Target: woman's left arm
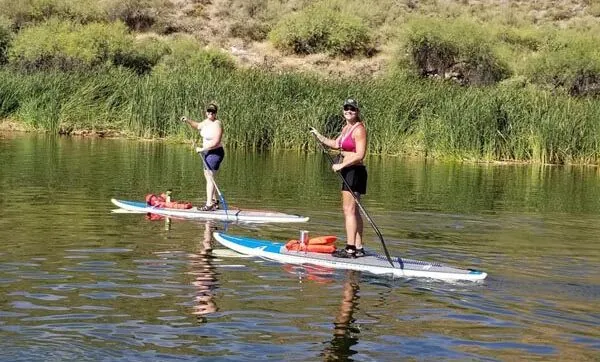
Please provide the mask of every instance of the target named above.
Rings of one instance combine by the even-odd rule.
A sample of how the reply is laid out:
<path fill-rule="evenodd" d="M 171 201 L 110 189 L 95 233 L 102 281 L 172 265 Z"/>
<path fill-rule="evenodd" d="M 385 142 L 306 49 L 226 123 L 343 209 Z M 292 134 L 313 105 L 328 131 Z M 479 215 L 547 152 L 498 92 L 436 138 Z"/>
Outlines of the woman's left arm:
<path fill-rule="evenodd" d="M 363 161 L 366 155 L 367 141 L 367 135 L 364 126 L 360 126 L 355 129 L 352 135 L 356 146 L 355 152 L 346 151 L 342 151 L 343 160 L 341 163 L 333 165 L 334 172 L 343 168 L 359 163 Z"/>

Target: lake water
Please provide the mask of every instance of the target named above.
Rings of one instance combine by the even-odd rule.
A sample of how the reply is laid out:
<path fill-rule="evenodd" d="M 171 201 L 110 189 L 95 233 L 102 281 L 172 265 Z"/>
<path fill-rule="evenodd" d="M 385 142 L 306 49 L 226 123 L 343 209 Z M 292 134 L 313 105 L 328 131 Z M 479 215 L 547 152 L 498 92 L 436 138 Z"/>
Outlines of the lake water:
<path fill-rule="evenodd" d="M 343 234 L 338 178 L 329 170 L 326 159 L 320 153 L 228 151 L 217 181 L 229 205 L 249 209 L 266 209 L 310 216 L 308 224 L 225 225 L 201 221 L 149 220 L 142 215 L 112 213 L 111 197 L 140 200 L 147 194 L 173 189 L 175 199 L 202 203 L 204 186 L 200 159 L 187 146 L 125 140 L 65 138 L 20 134 L 4 134 L 0 136 L 0 296 L 0 358 L 4 361 L 164 361 L 201 360 L 234 361 L 310 361 L 485 360 L 597 360 L 600 353 L 600 174 L 599 168 L 526 165 L 487 165 L 448 163 L 372 156 L 368 158 L 369 186 L 363 204 L 381 231 L 392 254 L 484 270 L 490 275 L 483 283 L 449 283 L 440 281 L 378 277 L 369 274 L 293 266 L 238 256 L 214 243 L 209 232 L 216 230 L 262 238 L 285 240 L 298 237 L 299 228 L 308 229 L 312 235 Z M 366 222 L 365 235 L 368 246 L 381 252 L 380 241 Z"/>

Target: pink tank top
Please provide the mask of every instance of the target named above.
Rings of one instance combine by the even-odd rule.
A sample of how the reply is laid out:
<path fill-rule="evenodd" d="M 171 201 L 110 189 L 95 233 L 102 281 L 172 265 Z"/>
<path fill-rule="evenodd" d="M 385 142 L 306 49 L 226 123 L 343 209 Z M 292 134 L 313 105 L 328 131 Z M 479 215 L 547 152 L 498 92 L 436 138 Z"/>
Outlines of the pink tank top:
<path fill-rule="evenodd" d="M 347 133 L 340 135 L 340 137 L 338 141 L 338 145 L 340 149 L 344 151 L 355 152 L 356 150 L 356 144 L 353 138 L 352 137 L 352 133 L 357 126 L 361 124 L 360 122 L 357 122 L 349 129 Z"/>

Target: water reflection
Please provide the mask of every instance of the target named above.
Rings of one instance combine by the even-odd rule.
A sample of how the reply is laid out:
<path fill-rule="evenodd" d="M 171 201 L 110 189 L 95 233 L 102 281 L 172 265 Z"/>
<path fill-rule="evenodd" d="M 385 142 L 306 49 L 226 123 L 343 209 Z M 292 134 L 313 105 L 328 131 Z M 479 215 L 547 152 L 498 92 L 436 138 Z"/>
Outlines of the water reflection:
<path fill-rule="evenodd" d="M 196 288 L 195 303 L 193 309 L 193 314 L 197 316 L 198 322 L 202 323 L 206 323 L 206 316 L 217 311 L 218 308 L 214 300 L 215 292 L 219 285 L 217 278 L 217 273 L 213 264 L 212 246 L 213 244 L 212 232 L 217 229 L 214 221 L 206 221 L 204 234 L 198 250 L 196 254 L 190 254 L 190 265 L 191 269 L 190 273 L 195 277 L 192 283 Z"/>
<path fill-rule="evenodd" d="M 361 331 L 356 324 L 353 315 L 358 306 L 360 297 L 359 294 L 359 288 L 360 272 L 356 271 L 348 271 L 346 275 L 346 279 L 344 284 L 340 308 L 334 320 L 334 326 L 333 337 L 325 349 L 322 355 L 324 361 L 352 361 L 352 355 L 358 353 L 351 348 L 358 343 L 358 335 Z"/>
<path fill-rule="evenodd" d="M 110 197 L 139 200 L 147 190 L 160 190 L 174 184 L 178 199 L 195 199 L 198 178 L 202 177 L 196 154 L 171 144 L 115 140 L 33 137 L 25 136 L 0 140 L 0 205 L 0 282 L 3 300 L 0 322 L 2 361 L 57 360 L 339 360 L 393 361 L 398 360 L 538 360 L 595 361 L 600 350 L 600 270 L 600 169 L 517 165 L 480 165 L 414 161 L 374 156 L 369 159 L 369 196 L 363 202 L 383 233 L 392 254 L 485 269 L 491 276 L 477 287 L 408 279 L 389 283 L 363 272 L 360 279 L 360 309 L 352 310 L 353 294 L 351 282 L 342 296 L 345 272 L 301 271 L 302 285 L 281 276 L 278 264 L 258 260 L 221 263 L 216 260 L 217 245 L 202 238 L 204 222 L 172 220 L 170 233 L 163 230 L 165 220 L 148 223 L 139 215 L 112 215 Z M 218 186 L 227 191 L 227 197 L 245 208 L 279 210 L 312 217 L 308 227 L 314 235 L 340 231 L 338 183 L 320 154 L 234 152 L 233 150 Z M 231 231 L 274 239 L 297 232 L 296 225 L 267 224 L 236 227 Z M 189 326 L 197 317 L 210 319 L 210 325 Z M 226 289 L 231 298 L 220 298 Z"/>

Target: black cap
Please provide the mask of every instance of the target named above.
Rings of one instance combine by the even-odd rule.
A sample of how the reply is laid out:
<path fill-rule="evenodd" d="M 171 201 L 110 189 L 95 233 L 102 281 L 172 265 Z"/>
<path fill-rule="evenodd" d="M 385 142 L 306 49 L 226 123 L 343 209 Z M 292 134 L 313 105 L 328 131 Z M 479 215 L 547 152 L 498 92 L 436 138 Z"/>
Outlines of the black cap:
<path fill-rule="evenodd" d="M 356 108 L 358 111 L 359 107 L 358 102 L 354 99 L 353 98 L 349 98 L 344 101 L 343 107 L 350 106 Z"/>
<path fill-rule="evenodd" d="M 206 109 L 207 112 L 217 113 L 218 108 L 216 104 L 212 103 L 208 105 Z"/>

